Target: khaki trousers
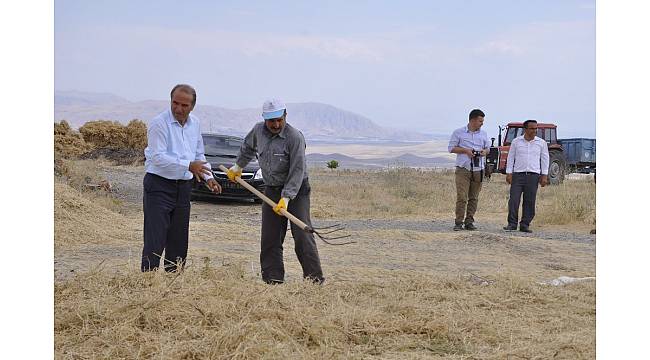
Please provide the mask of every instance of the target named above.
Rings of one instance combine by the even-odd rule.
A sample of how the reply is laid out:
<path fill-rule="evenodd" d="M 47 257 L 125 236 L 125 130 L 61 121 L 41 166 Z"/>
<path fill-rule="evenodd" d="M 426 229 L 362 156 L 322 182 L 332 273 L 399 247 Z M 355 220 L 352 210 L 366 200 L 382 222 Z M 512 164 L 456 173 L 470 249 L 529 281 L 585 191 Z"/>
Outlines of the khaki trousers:
<path fill-rule="evenodd" d="M 457 196 L 455 215 L 455 224 L 470 223 L 474 223 L 474 215 L 477 210 L 478 198 L 482 185 L 480 171 L 475 171 L 472 177 L 472 172 L 462 167 L 456 167 L 455 173 L 455 177 Z"/>

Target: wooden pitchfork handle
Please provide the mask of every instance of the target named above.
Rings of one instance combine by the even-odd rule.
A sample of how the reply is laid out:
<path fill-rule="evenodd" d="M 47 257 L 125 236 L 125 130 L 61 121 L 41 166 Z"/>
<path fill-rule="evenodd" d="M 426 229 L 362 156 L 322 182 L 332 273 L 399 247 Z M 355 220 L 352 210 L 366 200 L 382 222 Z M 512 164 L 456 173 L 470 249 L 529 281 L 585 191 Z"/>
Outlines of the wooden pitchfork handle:
<path fill-rule="evenodd" d="M 236 182 L 243 186 L 261 199 L 274 209 L 278 205 L 254 187 L 239 177 L 235 177 Z M 283 208 L 281 208 L 280 213 L 286 217 L 292 222 L 298 226 L 303 230 L 314 234 L 314 229 L 293 215 Z M 219 169 L 226 173 L 229 171 L 224 165 L 219 165 Z"/>

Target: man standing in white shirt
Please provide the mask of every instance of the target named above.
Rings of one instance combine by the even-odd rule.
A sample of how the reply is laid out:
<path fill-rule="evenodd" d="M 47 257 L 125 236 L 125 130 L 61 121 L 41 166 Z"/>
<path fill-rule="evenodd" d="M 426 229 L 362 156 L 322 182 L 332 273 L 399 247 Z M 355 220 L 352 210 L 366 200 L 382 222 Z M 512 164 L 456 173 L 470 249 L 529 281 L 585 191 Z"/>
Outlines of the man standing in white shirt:
<path fill-rule="evenodd" d="M 457 154 L 456 160 L 455 179 L 457 194 L 454 231 L 463 230 L 463 224 L 465 230 L 476 230 L 474 223 L 474 215 L 477 209 L 478 199 L 482 184 L 485 163 L 484 158 L 488 153 L 490 145 L 486 132 L 481 130 L 485 115 L 480 109 L 474 109 L 470 112 L 468 125 L 458 129 L 453 132 L 448 145 L 448 152 Z"/>
<path fill-rule="evenodd" d="M 144 239 L 141 267 L 142 272 L 158 269 L 164 249 L 164 269 L 169 272 L 176 271 L 178 266 L 183 267 L 187 255 L 190 209 L 190 195 L 193 177 L 198 181 L 205 181 L 209 189 L 216 193 L 221 193 L 221 188 L 212 175 L 210 164 L 206 162 L 202 137 L 198 118 L 190 114 L 196 103 L 196 91 L 190 85 L 180 84 L 174 87 L 170 93 L 171 101 L 170 108 L 160 114 L 150 121 L 147 132 L 148 145 L 145 151 L 145 176 L 143 181 Z"/>
<path fill-rule="evenodd" d="M 537 120 L 528 120 L 524 122 L 524 135 L 516 138 L 512 141 L 508 154 L 506 170 L 506 182 L 511 185 L 509 203 L 508 224 L 503 230 L 512 231 L 517 230 L 519 206 L 522 194 L 523 193 L 522 217 L 519 223 L 519 231 L 528 233 L 533 232 L 528 228 L 535 215 L 536 194 L 539 184 L 543 187 L 548 184 L 549 152 L 546 141 L 536 136 L 537 130 Z"/>

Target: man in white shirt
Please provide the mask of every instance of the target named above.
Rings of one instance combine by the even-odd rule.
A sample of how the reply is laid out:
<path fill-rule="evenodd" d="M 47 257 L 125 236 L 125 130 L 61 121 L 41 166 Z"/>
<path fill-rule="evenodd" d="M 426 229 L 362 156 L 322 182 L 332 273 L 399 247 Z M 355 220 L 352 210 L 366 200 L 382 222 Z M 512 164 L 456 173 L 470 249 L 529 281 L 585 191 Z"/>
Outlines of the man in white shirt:
<path fill-rule="evenodd" d="M 524 122 L 524 135 L 516 138 L 512 141 L 508 154 L 506 170 L 506 182 L 511 185 L 509 203 L 508 224 L 503 230 L 512 231 L 517 230 L 519 206 L 522 194 L 523 193 L 522 217 L 519 223 L 519 231 L 528 233 L 533 232 L 528 228 L 535 215 L 536 194 L 539 184 L 543 187 L 548 184 L 549 152 L 546 141 L 536 136 L 537 130 L 537 120 L 528 120 Z"/>
<path fill-rule="evenodd" d="M 143 181 L 144 239 L 141 267 L 141 271 L 150 271 L 159 267 L 162 254 L 164 249 L 164 269 L 169 272 L 178 270 L 178 266 L 182 267 L 187 256 L 190 208 L 190 195 L 193 177 L 198 181 L 205 181 L 209 189 L 216 193 L 221 193 L 221 188 L 212 175 L 210 164 L 206 162 L 202 137 L 198 118 L 190 114 L 196 104 L 196 92 L 190 85 L 180 84 L 174 87 L 170 93 L 171 107 L 150 121 L 147 132 L 148 145 L 145 151 L 145 176 Z"/>
<path fill-rule="evenodd" d="M 485 115 L 480 109 L 474 109 L 470 112 L 468 125 L 455 130 L 452 134 L 448 146 L 448 152 L 457 154 L 456 160 L 455 179 L 457 194 L 454 231 L 463 230 L 463 224 L 465 230 L 477 230 L 474 224 L 474 215 L 477 209 L 479 193 L 481 189 L 485 163 L 484 158 L 488 153 L 490 145 L 486 132 L 481 130 Z"/>

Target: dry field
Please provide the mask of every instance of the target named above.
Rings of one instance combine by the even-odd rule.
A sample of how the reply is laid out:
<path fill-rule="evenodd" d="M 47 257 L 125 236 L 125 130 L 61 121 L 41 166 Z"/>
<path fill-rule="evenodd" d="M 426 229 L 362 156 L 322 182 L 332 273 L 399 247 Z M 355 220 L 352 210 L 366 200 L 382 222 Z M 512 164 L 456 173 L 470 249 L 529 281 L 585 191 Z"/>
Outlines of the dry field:
<path fill-rule="evenodd" d="M 159 359 L 245 359 L 250 358 L 327 359 L 586 359 L 595 358 L 595 281 L 556 286 L 539 284 L 561 276 L 582 277 L 595 276 L 595 236 L 588 233 L 595 225 L 595 184 L 588 180 L 570 180 L 559 186 L 540 189 L 533 235 L 500 231 L 506 218 L 507 187 L 501 174 L 484 184 L 477 216 L 478 232 L 452 232 L 455 192 L 452 173 L 394 169 L 379 172 L 311 170 L 312 214 L 315 225 L 342 222 L 357 243 L 343 246 L 318 245 L 327 282 L 321 286 L 303 282 L 289 232 L 284 248 L 288 282 L 280 286 L 266 286 L 259 278 L 260 205 L 196 200 L 192 208 L 188 265 L 182 274 L 139 273 L 139 259 L 142 243 L 141 186 L 144 168 L 135 166 L 113 166 L 105 161 L 65 161 L 55 181 L 55 354 L 58 359 L 154 358 Z M 109 179 L 114 186 L 111 194 L 84 190 L 83 183 Z"/>
<path fill-rule="evenodd" d="M 329 144 L 325 143 L 319 144 L 308 144 L 306 150 L 306 154 L 315 153 L 328 154 L 335 153 L 339 153 L 359 159 L 367 159 L 387 157 L 395 157 L 409 153 L 415 155 L 426 157 L 446 157 L 455 161 L 455 155 L 448 152 L 447 148 L 448 144 L 448 140 L 432 140 L 432 141 L 410 144 L 403 143 L 374 145 L 372 144 Z"/>

